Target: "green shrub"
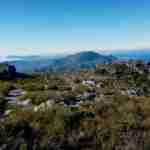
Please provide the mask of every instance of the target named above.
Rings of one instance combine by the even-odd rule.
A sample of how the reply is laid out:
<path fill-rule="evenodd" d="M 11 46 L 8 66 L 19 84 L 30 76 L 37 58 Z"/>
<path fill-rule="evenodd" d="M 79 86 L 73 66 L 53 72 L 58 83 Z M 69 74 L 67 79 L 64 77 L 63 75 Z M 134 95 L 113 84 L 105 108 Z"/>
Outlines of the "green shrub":
<path fill-rule="evenodd" d="M 23 101 L 21 100 L 31 99 L 31 100 L 34 105 L 38 105 L 42 103 L 42 102 L 46 102 L 50 97 L 50 93 L 46 91 L 32 91 L 34 92 L 29 92 L 25 95 L 19 98 L 19 100 Z"/>

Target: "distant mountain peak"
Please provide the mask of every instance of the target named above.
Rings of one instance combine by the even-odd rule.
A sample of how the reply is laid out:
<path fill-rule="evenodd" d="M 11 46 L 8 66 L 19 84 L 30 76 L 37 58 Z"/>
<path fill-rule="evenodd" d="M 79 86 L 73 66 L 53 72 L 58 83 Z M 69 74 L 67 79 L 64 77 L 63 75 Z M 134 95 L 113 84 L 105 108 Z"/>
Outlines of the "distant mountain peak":
<path fill-rule="evenodd" d="M 60 58 L 55 58 L 51 59 L 48 57 L 32 57 L 34 56 L 28 57 L 24 57 L 21 59 L 17 61 L 11 61 L 10 64 L 12 64 L 16 66 L 17 70 L 21 71 L 19 72 L 24 72 L 29 71 L 27 72 L 32 72 L 35 70 L 43 70 L 47 71 L 50 69 L 58 71 L 68 71 L 73 70 L 77 71 L 81 69 L 88 69 L 95 68 L 97 64 L 107 63 L 111 63 L 112 61 L 117 59 L 117 58 L 112 56 L 102 55 L 96 52 L 92 51 L 85 51 L 70 55 Z"/>
<path fill-rule="evenodd" d="M 65 58 L 66 60 L 67 58 L 76 60 L 81 61 L 87 61 L 85 60 L 91 61 L 97 59 L 98 59 L 102 56 L 101 55 L 95 52 L 91 51 L 88 51 L 84 52 L 80 52 L 73 55 L 70 55 Z"/>
<path fill-rule="evenodd" d="M 118 58 L 111 56 L 102 55 L 96 52 L 92 51 L 83 51 L 85 52 L 81 52 L 71 55 L 67 55 L 69 56 L 62 58 L 64 59 L 59 59 L 55 61 L 54 65 L 57 70 L 75 70 L 86 69 L 95 68 L 97 64 L 110 63 L 114 60 L 115 60 Z"/>

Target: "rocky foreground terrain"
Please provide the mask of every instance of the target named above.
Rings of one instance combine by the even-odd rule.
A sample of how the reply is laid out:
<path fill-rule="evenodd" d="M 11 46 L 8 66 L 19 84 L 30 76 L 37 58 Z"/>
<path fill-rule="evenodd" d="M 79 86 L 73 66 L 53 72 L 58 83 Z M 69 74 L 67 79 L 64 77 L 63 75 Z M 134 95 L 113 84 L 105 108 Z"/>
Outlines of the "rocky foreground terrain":
<path fill-rule="evenodd" d="M 144 63 L 140 61 L 125 62 L 117 61 L 110 64 L 97 65 L 95 69 L 86 69 L 74 72 L 53 72 L 29 75 L 24 78 L 17 78 L 15 75 L 16 70 L 11 74 L 11 69 L 4 72 L 12 78 L 8 79 L 0 79 L 0 149 L 3 150 L 149 150 L 150 148 L 150 74 L 149 63 Z"/>

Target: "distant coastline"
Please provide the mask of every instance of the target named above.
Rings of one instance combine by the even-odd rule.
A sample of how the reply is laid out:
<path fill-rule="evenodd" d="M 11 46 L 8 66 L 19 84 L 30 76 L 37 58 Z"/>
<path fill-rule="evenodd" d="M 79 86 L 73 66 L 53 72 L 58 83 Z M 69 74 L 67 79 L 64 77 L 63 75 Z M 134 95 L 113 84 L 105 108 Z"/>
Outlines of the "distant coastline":
<path fill-rule="evenodd" d="M 18 61 L 22 59 L 20 58 L 13 58 L 9 57 L 5 56 L 7 57 L 0 57 L 0 62 L 5 62 L 10 61 L 8 62 L 13 61 Z"/>

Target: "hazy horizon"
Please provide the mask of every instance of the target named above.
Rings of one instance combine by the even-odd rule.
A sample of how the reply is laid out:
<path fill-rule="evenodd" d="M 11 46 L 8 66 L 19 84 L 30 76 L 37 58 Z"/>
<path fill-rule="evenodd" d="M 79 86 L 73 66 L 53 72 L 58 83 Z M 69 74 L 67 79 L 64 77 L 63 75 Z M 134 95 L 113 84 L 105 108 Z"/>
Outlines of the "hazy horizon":
<path fill-rule="evenodd" d="M 105 50 L 107 49 L 100 49 L 96 48 L 94 49 L 88 49 L 72 50 L 62 50 L 58 51 L 42 50 L 43 51 L 39 50 L 26 49 L 12 50 L 8 50 L 4 49 L 0 50 L 1 53 L 0 58 L 5 58 L 11 56 L 52 56 L 67 55 L 76 53 L 86 51 L 92 51 L 97 52 L 103 54 L 110 54 L 116 52 L 120 52 L 141 51 L 150 51 L 150 48 L 144 48 L 122 49 L 111 50 L 109 49 Z"/>
<path fill-rule="evenodd" d="M 71 49 L 59 50 L 61 49 L 55 50 L 56 49 L 52 50 L 48 50 L 44 49 L 42 50 L 27 48 L 21 48 L 19 49 L 12 50 L 4 49 L 0 49 L 1 55 L 2 57 L 13 56 L 30 56 L 34 55 L 32 56 L 40 55 L 45 56 L 50 55 L 54 55 L 71 54 L 76 53 L 84 51 L 94 51 L 99 53 L 103 53 L 105 54 L 110 53 L 110 54 L 114 52 L 120 52 L 141 51 L 150 51 L 150 48 L 131 48 L 127 49 L 123 48 L 117 49 L 104 49 L 100 48 L 86 49 Z"/>
<path fill-rule="evenodd" d="M 119 54 L 125 56 L 129 54 L 127 53 L 131 53 L 128 55 L 138 55 L 139 58 L 139 54 L 142 55 L 141 57 L 145 56 L 145 53 L 148 54 L 147 52 L 150 52 L 150 48 L 142 48 L 124 49 L 116 49 L 112 50 L 108 49 L 100 49 L 96 48 L 94 49 L 89 49 L 73 50 L 53 51 L 53 52 L 49 50 L 45 50 L 41 51 L 42 50 L 25 49 L 11 50 L 7 50 L 5 49 L 1 50 L 0 61 L 0 62 L 7 61 L 15 60 L 19 60 L 23 59 L 20 57 L 33 56 L 41 56 L 47 58 L 45 57 L 53 58 L 65 56 L 81 52 L 91 51 L 96 52 L 103 55 L 112 55 L 116 56 L 117 54 L 119 57 Z"/>

